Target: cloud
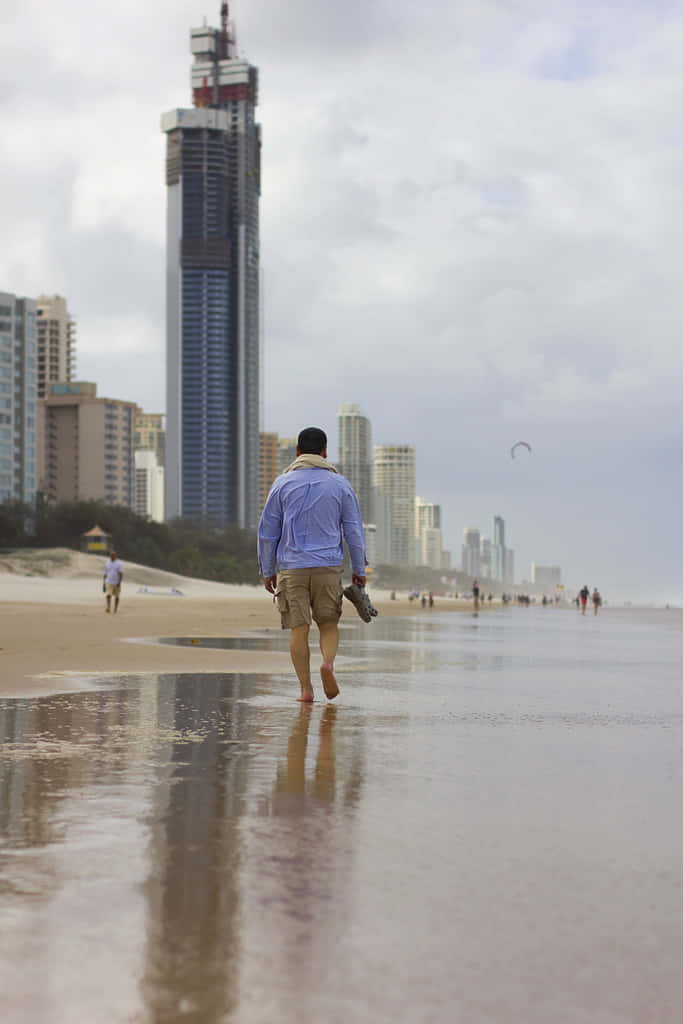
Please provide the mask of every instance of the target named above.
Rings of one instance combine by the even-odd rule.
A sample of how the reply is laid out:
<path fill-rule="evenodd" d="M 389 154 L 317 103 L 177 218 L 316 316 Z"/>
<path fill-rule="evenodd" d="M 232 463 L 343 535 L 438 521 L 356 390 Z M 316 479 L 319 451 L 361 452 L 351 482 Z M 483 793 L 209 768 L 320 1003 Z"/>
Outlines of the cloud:
<path fill-rule="evenodd" d="M 298 0 L 284 6 L 255 0 L 235 7 L 239 45 L 260 68 L 263 130 L 262 257 L 265 287 L 265 427 L 295 434 L 300 417 L 325 424 L 333 437 L 337 404 L 356 399 L 372 419 L 375 440 L 416 442 L 420 493 L 443 504 L 448 544 L 458 551 L 461 529 L 474 517 L 502 513 L 519 538 L 517 564 L 564 559 L 567 572 L 587 573 L 583 551 L 600 560 L 602 581 L 625 576 L 623 553 L 612 554 L 615 519 L 633 554 L 635 574 L 670 576 L 683 555 L 679 541 L 653 565 L 640 540 L 643 518 L 660 502 L 683 499 L 681 476 L 671 485 L 672 466 L 680 465 L 680 384 L 683 370 L 678 275 L 683 183 L 680 117 L 682 14 L 675 5 L 601 2 L 548 7 L 535 0 L 469 0 L 464 4 Z M 79 364 L 115 397 L 127 397 L 134 376 L 135 401 L 158 410 L 163 392 L 164 142 L 158 126 L 160 112 L 189 102 L 188 29 L 206 12 L 179 3 L 90 7 L 87 20 L 75 0 L 51 8 L 31 0 L 12 9 L 9 30 L 0 43 L 1 110 L 12 129 L 0 166 L 7 240 L 0 256 L 0 287 L 22 293 L 61 291 L 79 320 Z M 521 433 L 536 441 L 542 478 L 510 472 L 504 455 Z M 629 502 L 625 488 L 606 473 L 634 435 L 645 466 L 628 466 L 629 485 L 652 500 Z M 586 491 L 598 496 L 598 514 L 576 516 Z"/>

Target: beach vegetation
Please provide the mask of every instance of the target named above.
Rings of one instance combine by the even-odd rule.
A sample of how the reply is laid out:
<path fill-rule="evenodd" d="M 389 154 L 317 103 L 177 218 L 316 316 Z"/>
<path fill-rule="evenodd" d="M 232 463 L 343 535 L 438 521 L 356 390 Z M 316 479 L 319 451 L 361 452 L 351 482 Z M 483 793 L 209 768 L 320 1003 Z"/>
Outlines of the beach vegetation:
<path fill-rule="evenodd" d="M 232 583 L 257 583 L 259 578 L 256 554 L 256 538 L 254 533 L 235 526 L 220 529 L 207 522 L 176 519 L 163 523 L 154 522 L 133 512 L 130 508 L 97 501 L 50 502 L 40 494 L 34 506 L 10 499 L 0 503 L 0 549 L 34 548 L 39 549 L 67 548 L 80 551 L 82 536 L 96 523 L 108 534 L 120 558 L 146 566 L 193 577 Z"/>

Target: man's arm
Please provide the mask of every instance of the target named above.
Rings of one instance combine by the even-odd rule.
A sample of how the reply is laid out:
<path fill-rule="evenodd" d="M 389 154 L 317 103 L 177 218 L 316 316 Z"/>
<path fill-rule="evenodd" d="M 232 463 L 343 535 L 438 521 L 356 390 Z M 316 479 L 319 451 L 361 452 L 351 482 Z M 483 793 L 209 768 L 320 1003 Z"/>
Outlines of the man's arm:
<path fill-rule="evenodd" d="M 257 538 L 259 566 L 264 580 L 265 590 L 274 595 L 276 583 L 276 564 L 277 550 L 281 536 L 282 526 L 282 513 L 278 493 L 271 488 L 259 522 Z"/>
<path fill-rule="evenodd" d="M 344 491 L 342 502 L 342 522 L 343 534 L 350 552 L 352 571 L 352 580 L 359 586 L 364 586 L 366 582 L 365 570 L 366 566 L 365 540 L 360 509 L 356 495 L 350 484 Z"/>

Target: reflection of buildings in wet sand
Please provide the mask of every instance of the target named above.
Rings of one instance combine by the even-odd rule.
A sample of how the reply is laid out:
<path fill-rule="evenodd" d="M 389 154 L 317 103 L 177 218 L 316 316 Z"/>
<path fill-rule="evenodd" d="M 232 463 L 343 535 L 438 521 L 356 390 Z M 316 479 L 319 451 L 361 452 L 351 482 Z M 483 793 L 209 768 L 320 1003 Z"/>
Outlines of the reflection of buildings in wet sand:
<path fill-rule="evenodd" d="M 306 1004 L 311 974 L 328 971 L 334 963 L 334 951 L 345 930 L 354 904 L 347 891 L 352 882 L 353 828 L 363 780 L 363 720 L 351 708 L 312 705 L 294 710 L 286 750 L 280 757 L 270 794 L 263 793 L 257 803 L 260 819 L 250 820 L 244 834 L 242 961 L 240 972 L 240 1010 L 248 1020 L 250 1011 L 264 1012 L 264 975 L 272 997 L 273 1020 L 309 1019 Z"/>
<path fill-rule="evenodd" d="M 73 792 L 92 784 L 105 785 L 119 778 L 122 766 L 129 763 L 125 750 L 115 744 L 108 744 L 105 752 L 102 740 L 120 734 L 135 735 L 141 726 L 140 703 L 125 690 L 107 692 L 66 694 L 38 699 L 0 700 L 0 739 L 3 755 L 0 777 L 0 833 L 8 844 L 16 847 L 43 846 L 58 838 L 59 804 Z"/>
<path fill-rule="evenodd" d="M 120 690 L 67 694 L 42 698 L 0 701 L 0 867 L 3 878 L 2 922 L 0 926 L 0 990 L 3 994 L 3 1020 L 95 1020 L 104 1004 L 114 1020 L 130 1013 L 136 995 L 123 980 L 139 961 L 142 935 L 138 890 L 140 862 L 127 827 L 142 814 L 145 796 L 128 741 L 146 729 L 139 692 Z M 87 978 L 83 974 L 83 949 L 87 949 Z"/>
<path fill-rule="evenodd" d="M 243 676 L 204 676 L 160 678 L 159 729 L 169 737 L 164 751 L 158 754 L 158 781 L 154 791 L 149 859 L 151 871 L 145 888 L 148 906 L 147 949 L 142 991 L 149 1021 L 160 1024 L 178 1019 L 205 1024 L 222 1021 L 235 1009 L 239 950 L 239 874 L 242 857 L 239 829 L 248 781 L 247 743 L 255 738 L 256 724 L 248 703 L 238 700 L 243 694 Z"/>
<path fill-rule="evenodd" d="M 48 1019 L 58 983 L 61 1012 L 73 1019 L 95 1019 L 95 1007 L 110 1006 L 113 1019 L 131 1019 L 141 1011 L 150 1024 L 179 1020 L 215 1024 L 256 999 L 262 1005 L 264 985 L 273 992 L 292 990 L 283 980 L 294 971 L 304 982 L 309 969 L 344 927 L 354 819 L 362 782 L 363 721 L 349 708 L 304 708 L 259 703 L 262 683 L 255 677 L 201 675 L 197 677 L 164 677 L 125 689 L 0 703 L 0 737 L 5 741 L 0 769 L 1 826 L 0 851 L 13 921 L 11 945 L 1 965 L 11 984 L 4 989 L 5 1008 L 20 1007 L 35 1019 Z M 80 951 L 87 944 L 90 981 L 80 984 Z M 29 860 L 15 855 L 21 847 L 29 848 Z"/>

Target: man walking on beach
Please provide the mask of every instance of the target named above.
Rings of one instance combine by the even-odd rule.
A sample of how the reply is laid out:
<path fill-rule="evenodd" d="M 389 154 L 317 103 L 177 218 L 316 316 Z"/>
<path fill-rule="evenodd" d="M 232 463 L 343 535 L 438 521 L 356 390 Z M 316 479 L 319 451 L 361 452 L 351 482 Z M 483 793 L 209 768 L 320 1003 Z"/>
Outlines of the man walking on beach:
<path fill-rule="evenodd" d="M 359 504 L 351 484 L 327 462 L 327 437 L 323 430 L 310 426 L 301 431 L 297 440 L 296 459 L 272 485 L 258 526 L 258 559 L 266 590 L 275 596 L 283 627 L 291 630 L 290 655 L 301 689 L 300 702 L 312 702 L 314 697 L 310 673 L 309 629 L 313 620 L 318 624 L 320 648 L 323 660 L 320 673 L 325 695 L 331 700 L 340 693 L 334 674 L 334 663 L 339 641 L 338 623 L 341 613 L 343 595 L 341 579 L 344 537 L 350 551 L 353 582 L 362 588 L 365 584 L 365 541 Z"/>
<path fill-rule="evenodd" d="M 110 552 L 109 559 L 105 562 L 104 573 L 104 587 L 106 604 L 104 609 L 108 614 L 111 610 L 111 598 L 114 597 L 114 614 L 118 610 L 120 595 L 121 585 L 123 577 L 123 564 L 117 557 L 116 551 L 112 549 Z"/>

